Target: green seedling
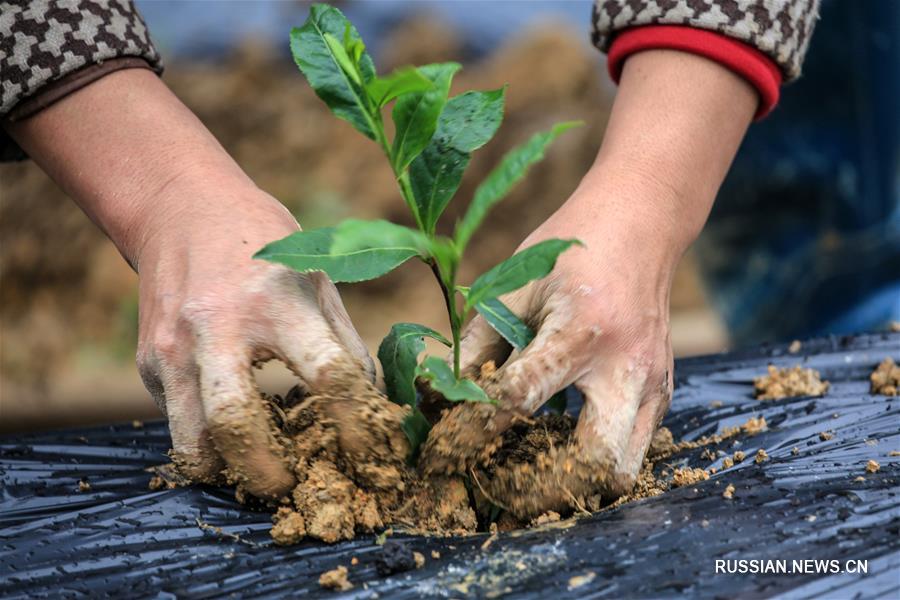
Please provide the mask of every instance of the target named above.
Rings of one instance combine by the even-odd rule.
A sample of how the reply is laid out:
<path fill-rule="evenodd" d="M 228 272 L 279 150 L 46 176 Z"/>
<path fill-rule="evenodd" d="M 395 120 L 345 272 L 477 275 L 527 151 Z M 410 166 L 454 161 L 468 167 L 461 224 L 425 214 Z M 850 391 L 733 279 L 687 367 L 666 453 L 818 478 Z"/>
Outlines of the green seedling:
<path fill-rule="evenodd" d="M 429 265 L 444 295 L 452 340 L 427 327 L 410 323 L 395 324 L 378 349 L 388 395 L 393 402 L 412 408 L 403 426 L 414 455 L 431 427 L 418 408 L 415 381 L 419 377 L 450 401 L 493 402 L 481 387 L 460 374 L 460 331 L 474 309 L 513 346 L 521 350 L 533 339 L 533 332 L 498 298 L 550 273 L 559 255 L 578 240 L 549 239 L 525 249 L 476 278 L 469 286 L 458 285 L 457 272 L 467 245 L 489 211 L 524 177 L 530 166 L 541 160 L 548 145 L 561 133 L 579 123 L 563 123 L 534 136 L 508 153 L 477 189 L 463 217 L 457 222 L 452 236 L 437 235 L 436 226 L 444 210 L 457 191 L 473 152 L 491 140 L 503 119 L 505 88 L 487 91 L 470 91 L 449 98 L 450 83 L 461 65 L 452 62 L 400 69 L 380 77 L 357 31 L 337 8 L 315 3 L 304 25 L 292 30 L 290 38 L 293 58 L 313 89 L 335 115 L 378 144 L 390 163 L 402 196 L 417 226 L 416 230 L 383 220 L 347 220 L 332 227 L 298 232 L 265 246 L 254 257 L 280 263 L 300 272 L 323 271 L 335 282 L 357 282 L 380 277 L 414 257 Z M 452 366 L 432 355 L 419 361 L 427 336 L 453 349 Z M 384 127 L 383 112 L 390 102 L 395 135 L 389 140 Z"/>

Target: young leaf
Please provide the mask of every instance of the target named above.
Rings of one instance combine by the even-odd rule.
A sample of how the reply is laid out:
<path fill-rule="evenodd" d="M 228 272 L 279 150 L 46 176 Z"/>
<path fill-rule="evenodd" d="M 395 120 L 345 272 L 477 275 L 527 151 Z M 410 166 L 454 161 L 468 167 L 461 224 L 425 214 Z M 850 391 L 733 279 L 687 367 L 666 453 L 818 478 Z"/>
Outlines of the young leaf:
<path fill-rule="evenodd" d="M 285 265 L 298 272 L 323 271 L 335 282 L 356 282 L 376 278 L 392 270 L 407 260 L 420 254 L 419 249 L 411 246 L 366 248 L 338 253 L 331 250 L 335 228 L 325 228 L 316 230 L 300 231 L 267 245 L 255 254 L 254 258 L 261 259 Z"/>
<path fill-rule="evenodd" d="M 573 244 L 581 244 L 577 240 L 549 239 L 524 249 L 478 277 L 472 285 L 466 301 L 467 310 L 486 300 L 492 299 L 519 288 L 533 280 L 543 278 L 552 270 L 559 255 Z"/>
<path fill-rule="evenodd" d="M 365 92 L 361 85 L 371 81 L 376 75 L 370 56 L 353 44 L 361 41 L 356 30 L 338 9 L 322 4 L 314 4 L 310 9 L 309 17 L 302 27 L 292 29 L 290 37 L 291 50 L 295 61 L 316 93 L 329 107 L 336 116 L 347 121 L 363 134 L 372 139 L 376 138 L 375 129 Z M 356 77 L 347 73 L 345 59 L 352 62 L 361 82 L 355 82 Z M 345 52 L 337 51 L 333 42 L 329 43 L 326 33 L 335 40 L 344 39 L 344 45 L 338 44 Z M 351 56 L 360 58 L 351 60 Z M 351 49 L 348 56 L 348 45 Z"/>
<path fill-rule="evenodd" d="M 518 350 L 525 348 L 534 338 L 534 332 L 524 323 L 504 304 L 497 297 L 481 301 L 474 307 L 499 334 Z"/>
<path fill-rule="evenodd" d="M 488 211 L 508 193 L 526 174 L 530 166 L 541 160 L 549 144 L 565 131 L 582 123 L 578 122 L 567 122 L 555 125 L 551 130 L 536 134 L 526 142 L 507 153 L 500 163 L 477 188 L 473 199 L 456 230 L 455 238 L 461 248 L 465 247 L 472 235 L 482 222 Z"/>
<path fill-rule="evenodd" d="M 470 162 L 470 154 L 451 147 L 446 147 L 432 141 L 409 166 L 410 182 L 414 198 L 424 225 L 428 232 L 433 233 L 438 219 L 460 186 L 464 172 Z"/>
<path fill-rule="evenodd" d="M 471 91 L 450 99 L 441 114 L 434 136 L 422 152 L 410 165 L 410 182 L 426 231 L 433 232 L 438 219 L 459 187 L 465 169 L 469 162 L 471 153 L 489 141 L 497 131 L 503 116 L 504 98 L 504 89 L 485 92 Z"/>
<path fill-rule="evenodd" d="M 449 401 L 466 401 L 495 403 L 475 382 L 468 379 L 456 379 L 450 366 L 444 361 L 437 357 L 427 356 L 416 370 L 416 375 L 428 381 L 432 389 L 442 395 Z"/>
<path fill-rule="evenodd" d="M 406 67 L 395 71 L 386 77 L 377 77 L 366 85 L 367 92 L 375 105 L 380 108 L 395 98 L 403 94 L 426 92 L 434 87 L 432 81 L 421 74 L 416 68 Z"/>
<path fill-rule="evenodd" d="M 418 69 L 419 74 L 431 82 L 432 88 L 400 96 L 392 112 L 392 116 L 396 130 L 391 152 L 394 172 L 400 174 L 430 141 L 435 132 L 439 117 L 446 102 L 453 75 L 462 67 L 457 63 L 442 63 L 423 66 Z"/>
<path fill-rule="evenodd" d="M 427 327 L 411 323 L 399 323 L 394 325 L 381 343 L 378 350 L 378 358 L 382 366 L 387 394 L 389 399 L 400 405 L 408 405 L 415 408 L 416 400 L 415 380 L 418 355 L 425 349 L 424 337 L 431 337 L 450 347 L 451 343 L 439 333 Z"/>
<path fill-rule="evenodd" d="M 329 49 L 345 74 L 349 76 L 357 86 L 362 86 L 362 82 L 360 76 L 354 63 L 351 59 L 341 42 L 331 34 L 326 32 L 323 36 Z"/>

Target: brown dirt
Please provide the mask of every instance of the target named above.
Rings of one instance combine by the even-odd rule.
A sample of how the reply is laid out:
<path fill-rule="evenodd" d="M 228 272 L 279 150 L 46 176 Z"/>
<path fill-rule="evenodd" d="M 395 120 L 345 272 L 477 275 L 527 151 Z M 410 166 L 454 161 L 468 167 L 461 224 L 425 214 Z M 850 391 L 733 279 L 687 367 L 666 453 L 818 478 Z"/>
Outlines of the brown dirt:
<path fill-rule="evenodd" d="M 900 368 L 891 357 L 886 357 L 878 366 L 870 376 L 871 388 L 871 393 L 889 396 L 896 396 L 900 387 Z"/>
<path fill-rule="evenodd" d="M 655 465 L 680 451 L 718 444 L 739 434 L 753 435 L 766 428 L 765 418 L 750 418 L 745 424 L 693 441 L 674 442 L 671 432 L 663 427 L 655 434 L 637 481 L 627 486 L 612 475 L 613 467 L 588 457 L 574 440 L 575 419 L 567 415 L 542 415 L 531 419 L 500 412 L 494 405 L 469 403 L 453 406 L 433 429 L 416 470 L 406 463 L 409 446 L 400 426 L 408 410 L 390 402 L 369 382 L 342 384 L 341 376 L 334 376 L 331 394 L 306 396 L 296 387 L 285 397 L 266 397 L 273 439 L 280 446 L 298 481 L 292 493 L 276 502 L 265 503 L 249 495 L 233 473 L 226 476 L 237 484 L 236 497 L 244 504 L 266 506 L 275 511 L 271 533 L 276 544 L 289 545 L 310 537 L 331 543 L 399 526 L 408 532 L 429 535 L 465 535 L 488 529 L 493 532 L 532 527 L 545 527 L 576 514 L 587 514 L 707 479 L 713 471 L 689 466 L 655 476 Z M 152 488 L 170 487 L 175 479 L 164 469 L 156 469 Z M 508 419 L 509 426 L 500 434 L 495 416 Z M 715 460 L 717 454 L 708 451 L 705 458 Z M 738 451 L 733 462 L 744 459 Z"/>
<path fill-rule="evenodd" d="M 334 569 L 322 573 L 319 578 L 319 582 L 320 586 L 326 589 L 330 589 L 340 591 L 348 591 L 354 587 L 348 578 L 348 568 L 342 565 Z"/>
<path fill-rule="evenodd" d="M 464 483 L 459 478 L 439 478 L 425 483 L 405 462 L 409 447 L 400 425 L 408 410 L 389 401 L 370 383 L 354 383 L 342 392 L 328 396 L 312 396 L 298 400 L 294 392 L 295 407 L 277 396 L 270 399 L 274 422 L 278 427 L 280 440 L 294 464 L 293 469 L 298 482 L 290 497 L 282 500 L 284 504 L 275 515 L 272 536 L 278 544 L 294 544 L 305 536 L 329 542 L 351 539 L 358 534 L 367 534 L 391 524 L 402 524 L 412 530 L 431 533 L 471 533 L 477 524 Z"/>
<path fill-rule="evenodd" d="M 822 396 L 828 391 L 830 383 L 821 379 L 819 372 L 813 369 L 805 369 L 797 365 L 795 367 L 779 369 L 771 364 L 768 368 L 768 374 L 754 379 L 755 397 L 760 400 L 775 400 L 792 397 L 805 396 Z"/>

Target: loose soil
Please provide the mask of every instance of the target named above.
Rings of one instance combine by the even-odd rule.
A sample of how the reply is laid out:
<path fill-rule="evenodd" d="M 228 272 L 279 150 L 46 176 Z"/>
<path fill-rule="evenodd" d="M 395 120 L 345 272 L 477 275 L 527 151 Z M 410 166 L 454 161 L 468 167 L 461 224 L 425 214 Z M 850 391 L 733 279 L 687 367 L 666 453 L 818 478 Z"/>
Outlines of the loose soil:
<path fill-rule="evenodd" d="M 889 396 L 896 396 L 900 387 L 900 368 L 891 357 L 886 357 L 878 366 L 870 376 L 871 388 L 871 393 Z"/>
<path fill-rule="evenodd" d="M 779 369 L 771 365 L 768 368 L 768 374 L 754 379 L 755 397 L 760 400 L 777 400 L 785 398 L 803 396 L 822 396 L 828 391 L 830 383 L 821 379 L 819 372 L 813 369 L 803 368 L 798 365 L 790 368 Z"/>
<path fill-rule="evenodd" d="M 688 466 L 654 475 L 656 464 L 683 450 L 717 445 L 740 434 L 752 435 L 766 429 L 765 418 L 758 417 L 716 435 L 676 443 L 667 428 L 657 430 L 637 480 L 628 482 L 614 475 L 612 466 L 588 457 L 574 439 L 575 421 L 570 415 L 545 414 L 531 418 L 511 415 L 489 404 L 464 403 L 445 409 L 424 446 L 417 469 L 406 463 L 409 446 L 400 426 L 408 410 L 389 401 L 370 383 L 358 382 L 344 386 L 334 384 L 332 394 L 307 396 L 297 387 L 285 396 L 266 397 L 273 438 L 282 447 L 298 482 L 291 494 L 275 502 L 264 502 L 248 494 L 237 477 L 236 498 L 244 504 L 274 510 L 271 535 L 276 544 L 289 545 L 310 537 L 331 543 L 395 527 L 423 535 L 464 535 L 482 531 L 506 531 L 523 528 L 560 526 L 560 519 L 606 509 L 707 479 L 715 470 Z M 156 470 L 150 488 L 161 489 L 174 485 L 171 472 Z M 340 569 L 323 575 L 323 585 L 342 587 Z M 726 468 L 744 459 L 739 452 L 722 466 Z M 712 460 L 724 453 L 709 451 L 705 458 Z M 498 422 L 509 426 L 499 434 Z M 413 556 L 413 567 L 422 561 Z"/>

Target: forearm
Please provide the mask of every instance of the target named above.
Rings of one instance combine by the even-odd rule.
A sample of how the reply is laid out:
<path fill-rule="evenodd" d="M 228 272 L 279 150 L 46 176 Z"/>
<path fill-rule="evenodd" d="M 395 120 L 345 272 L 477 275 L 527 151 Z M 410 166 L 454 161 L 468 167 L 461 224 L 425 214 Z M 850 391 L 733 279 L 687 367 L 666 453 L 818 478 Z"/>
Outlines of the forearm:
<path fill-rule="evenodd" d="M 578 196 L 587 197 L 589 208 L 599 218 L 633 224 L 637 228 L 651 228 L 646 232 L 680 253 L 695 239 L 706 220 L 717 192 L 757 108 L 758 98 L 754 89 L 740 77 L 714 62 L 694 55 L 668 50 L 651 50 L 634 55 L 626 62 L 603 142 L 594 165 L 579 189 Z"/>
<path fill-rule="evenodd" d="M 229 183 L 236 189 L 250 188 L 253 184 L 196 117 L 175 97 L 158 77 L 148 70 L 132 69 L 110 74 L 65 98 L 24 121 L 7 125 L 8 132 L 29 154 L 81 207 L 112 239 L 134 267 L 142 244 L 164 222 L 188 210 L 199 211 L 208 207 L 187 205 L 185 195 L 166 192 L 202 177 L 221 185 Z"/>

